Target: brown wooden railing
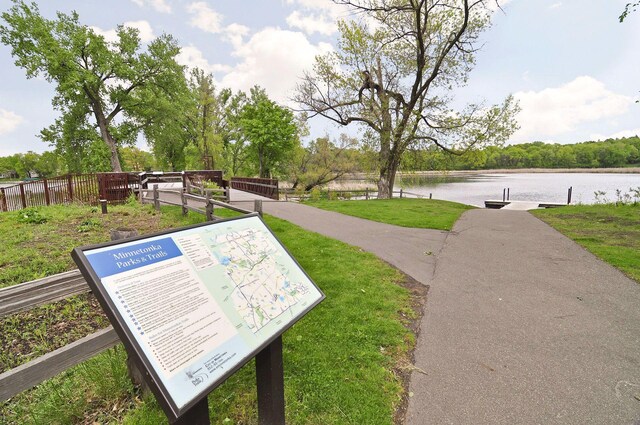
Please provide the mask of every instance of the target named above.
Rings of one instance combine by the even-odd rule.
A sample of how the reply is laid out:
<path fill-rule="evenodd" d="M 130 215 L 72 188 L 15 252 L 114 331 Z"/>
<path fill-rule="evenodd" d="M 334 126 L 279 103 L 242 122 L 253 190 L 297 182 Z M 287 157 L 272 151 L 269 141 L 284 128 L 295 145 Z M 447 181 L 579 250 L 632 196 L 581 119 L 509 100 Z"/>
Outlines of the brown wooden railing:
<path fill-rule="evenodd" d="M 99 195 L 98 185 L 98 181 L 95 174 L 83 174 L 73 175 L 69 174 L 64 176 L 28 182 L 23 182 L 16 185 L 4 188 L 0 188 L 0 211 L 13 211 L 29 207 L 42 206 L 56 204 L 61 204 L 76 201 L 92 204 L 97 204 Z"/>
<path fill-rule="evenodd" d="M 230 184 L 232 188 L 267 197 L 271 199 L 278 200 L 279 198 L 279 188 L 277 179 L 256 178 L 232 177 Z"/>
<path fill-rule="evenodd" d="M 228 182 L 223 179 L 223 172 L 219 170 L 194 170 L 196 171 L 168 172 L 116 173 L 70 174 L 53 178 L 21 183 L 5 188 L 0 188 L 0 211 L 13 211 L 25 208 L 74 202 L 81 202 L 97 206 L 101 199 L 111 203 L 121 203 L 127 200 L 132 193 L 137 193 L 141 188 L 147 189 L 150 183 L 180 182 L 184 190 L 189 182 L 201 185 L 206 180 L 215 182 L 220 188 L 228 188 Z"/>

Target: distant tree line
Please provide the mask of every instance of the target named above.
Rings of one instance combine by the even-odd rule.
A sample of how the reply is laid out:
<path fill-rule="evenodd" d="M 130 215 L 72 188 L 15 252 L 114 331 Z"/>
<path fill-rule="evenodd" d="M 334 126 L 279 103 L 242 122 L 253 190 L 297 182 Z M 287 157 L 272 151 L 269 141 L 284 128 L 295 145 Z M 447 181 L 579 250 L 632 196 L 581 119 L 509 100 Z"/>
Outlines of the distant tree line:
<path fill-rule="evenodd" d="M 614 168 L 636 166 L 640 166 L 640 138 L 636 136 L 627 138 L 611 139 L 596 142 L 592 141 L 573 144 L 555 144 L 538 142 L 510 145 L 502 147 L 490 146 L 483 149 L 471 151 L 462 156 L 450 155 L 434 149 L 418 150 L 410 151 L 403 160 L 402 169 L 406 171 L 429 170 L 470 170 L 493 169 L 548 168 Z"/>

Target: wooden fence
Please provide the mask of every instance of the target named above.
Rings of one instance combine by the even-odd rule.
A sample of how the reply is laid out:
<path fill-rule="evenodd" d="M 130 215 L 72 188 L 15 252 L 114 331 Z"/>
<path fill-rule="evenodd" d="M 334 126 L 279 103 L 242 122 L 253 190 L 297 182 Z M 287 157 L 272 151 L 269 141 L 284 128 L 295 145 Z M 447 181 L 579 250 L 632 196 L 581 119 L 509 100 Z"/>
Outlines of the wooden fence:
<path fill-rule="evenodd" d="M 270 199 L 279 200 L 279 184 L 277 179 L 254 178 L 236 177 L 232 177 L 230 183 L 232 188 L 255 194 L 270 198 Z"/>
<path fill-rule="evenodd" d="M 97 205 L 101 199 L 111 203 L 122 203 L 141 189 L 147 189 L 150 183 L 180 182 L 184 190 L 189 183 L 201 185 L 203 181 L 212 181 L 222 188 L 226 188 L 230 185 L 223 178 L 223 172 L 219 170 L 191 170 L 178 172 L 106 173 L 82 174 L 70 174 L 58 177 L 28 182 L 23 182 L 16 185 L 0 189 L 0 211 L 13 211 L 31 207 L 81 202 L 93 205 Z"/>
<path fill-rule="evenodd" d="M 80 363 L 119 343 L 119 339 L 112 327 L 109 326 L 74 342 L 0 374 L 0 402 L 7 400 L 21 392 L 31 388 L 71 367 Z M 89 292 L 89 287 L 79 271 L 74 270 L 5 288 L 0 289 L 0 318 L 45 304 L 64 299 L 71 296 Z M 188 210 L 206 214 L 208 220 L 215 220 L 219 218 L 213 214 L 215 206 L 233 210 L 245 214 L 253 212 L 217 200 L 193 196 L 182 193 L 184 197 L 204 205 L 204 210 L 192 205 L 186 205 Z M 158 204 L 176 205 L 173 201 L 157 199 Z M 261 206 L 256 205 L 256 209 L 261 211 Z M 183 208 L 185 215 L 187 210 Z M 180 192 L 171 191 L 175 194 Z"/>

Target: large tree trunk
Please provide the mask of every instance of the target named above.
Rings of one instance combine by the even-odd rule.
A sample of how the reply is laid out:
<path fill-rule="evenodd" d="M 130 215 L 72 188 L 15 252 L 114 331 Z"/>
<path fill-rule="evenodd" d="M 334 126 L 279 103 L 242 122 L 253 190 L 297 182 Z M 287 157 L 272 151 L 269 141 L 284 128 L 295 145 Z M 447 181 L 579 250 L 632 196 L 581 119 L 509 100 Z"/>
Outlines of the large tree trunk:
<path fill-rule="evenodd" d="M 101 136 L 103 140 L 110 149 L 110 158 L 111 168 L 113 172 L 122 172 L 122 168 L 120 162 L 117 151 L 117 145 L 115 141 L 109 131 L 108 126 L 107 120 L 103 112 L 101 105 L 94 103 L 93 108 L 94 114 L 99 127 Z"/>

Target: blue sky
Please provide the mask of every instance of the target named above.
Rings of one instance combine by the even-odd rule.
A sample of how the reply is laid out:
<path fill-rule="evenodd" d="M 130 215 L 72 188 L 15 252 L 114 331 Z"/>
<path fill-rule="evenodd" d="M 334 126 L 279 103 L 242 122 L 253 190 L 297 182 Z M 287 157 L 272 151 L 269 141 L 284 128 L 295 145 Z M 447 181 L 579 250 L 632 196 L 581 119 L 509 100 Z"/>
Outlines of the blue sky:
<path fill-rule="evenodd" d="M 640 134 L 640 85 L 640 12 L 630 15 L 624 23 L 619 23 L 618 18 L 627 0 L 502 0 L 504 12 L 496 11 L 492 26 L 483 36 L 484 47 L 480 52 L 468 85 L 456 92 L 460 104 L 485 98 L 495 104 L 511 93 L 519 99 L 522 109 L 518 118 L 521 128 L 511 139 L 510 143 L 533 141 L 568 143 Z M 327 0 L 238 0 L 234 1 L 152 0 L 66 0 L 62 1 L 38 1 L 42 15 L 53 17 L 57 9 L 66 13 L 76 9 L 82 22 L 110 37 L 117 24 L 139 27 L 143 41 L 166 32 L 175 36 L 183 48 L 179 61 L 186 65 L 196 65 L 213 73 L 219 85 L 237 90 L 247 90 L 256 83 L 265 87 L 272 98 L 286 104 L 292 90 L 304 70 L 310 67 L 316 54 L 331 50 L 335 44 L 336 20 L 349 16 L 348 12 Z M 41 78 L 27 80 L 22 69 L 15 67 L 8 46 L 0 46 L 0 156 L 31 150 L 41 152 L 50 148 L 36 137 L 39 131 L 53 122 L 57 114 L 50 105 L 54 87 Z M 341 129 L 319 119 L 310 121 L 312 137 L 339 133 Z M 0 0 L 0 10 L 5 11 L 12 5 L 8 0 Z"/>

